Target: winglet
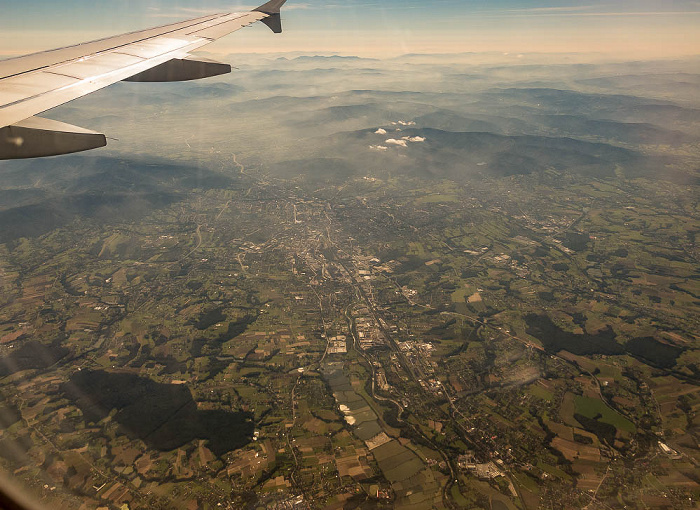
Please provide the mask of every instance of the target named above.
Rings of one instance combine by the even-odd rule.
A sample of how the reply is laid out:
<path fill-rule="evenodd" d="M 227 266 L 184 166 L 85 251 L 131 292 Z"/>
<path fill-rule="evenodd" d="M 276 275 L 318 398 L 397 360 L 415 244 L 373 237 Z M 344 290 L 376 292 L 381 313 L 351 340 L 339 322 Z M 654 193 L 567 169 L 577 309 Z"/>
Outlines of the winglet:
<path fill-rule="evenodd" d="M 269 14 L 279 14 L 282 6 L 286 3 L 286 0 L 270 0 L 270 1 L 253 10 Z"/>
<path fill-rule="evenodd" d="M 281 17 L 280 13 L 281 7 L 285 4 L 286 0 L 270 0 L 270 1 L 253 10 L 264 13 L 269 15 L 261 21 L 265 24 L 275 33 L 282 33 Z"/>

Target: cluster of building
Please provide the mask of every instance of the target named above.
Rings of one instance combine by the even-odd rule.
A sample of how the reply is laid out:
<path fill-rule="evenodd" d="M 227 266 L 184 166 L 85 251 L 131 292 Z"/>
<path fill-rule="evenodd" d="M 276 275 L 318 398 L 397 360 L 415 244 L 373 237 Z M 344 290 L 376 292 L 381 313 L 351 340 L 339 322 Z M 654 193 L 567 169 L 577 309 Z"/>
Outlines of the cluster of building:
<path fill-rule="evenodd" d="M 431 379 L 425 380 L 419 379 L 419 383 L 421 384 L 422 388 L 433 393 L 438 396 L 443 396 L 443 386 L 441 382 L 435 379 Z"/>
<path fill-rule="evenodd" d="M 329 344 L 328 351 L 329 354 L 343 354 L 347 353 L 347 339 L 346 335 L 338 335 L 328 339 Z"/>
<path fill-rule="evenodd" d="M 390 391 L 391 387 L 388 382 L 384 368 L 378 368 L 376 372 L 376 383 L 378 388 L 382 391 L 386 392 Z"/>
<path fill-rule="evenodd" d="M 386 339 L 374 320 L 368 317 L 370 311 L 365 308 L 359 310 L 361 315 L 355 320 L 360 347 L 364 350 L 371 349 L 369 348 L 384 346 L 386 343 Z"/>
<path fill-rule="evenodd" d="M 307 506 L 304 503 L 304 497 L 301 495 L 285 499 L 285 500 L 273 503 L 268 507 L 272 510 L 294 510 L 304 508 Z"/>
<path fill-rule="evenodd" d="M 431 357 L 434 349 L 433 345 L 429 343 L 414 341 L 411 340 L 398 343 L 401 351 L 410 364 L 415 368 L 422 378 L 428 379 L 434 376 L 437 366 L 436 362 L 432 361 Z M 434 381 L 428 381 L 425 389 L 431 389 L 427 386 L 433 386 L 434 391 L 439 391 L 442 389 L 438 382 L 436 386 Z"/>
<path fill-rule="evenodd" d="M 677 452 L 677 451 L 670 447 L 666 444 L 662 442 L 659 442 L 659 447 L 663 453 L 667 455 L 670 459 L 674 460 L 678 460 L 682 459 L 682 455 Z"/>
<path fill-rule="evenodd" d="M 480 463 L 477 462 L 472 451 L 458 457 L 458 467 L 462 470 L 473 474 L 482 480 L 489 480 L 504 476 L 505 475 L 494 462 Z"/>

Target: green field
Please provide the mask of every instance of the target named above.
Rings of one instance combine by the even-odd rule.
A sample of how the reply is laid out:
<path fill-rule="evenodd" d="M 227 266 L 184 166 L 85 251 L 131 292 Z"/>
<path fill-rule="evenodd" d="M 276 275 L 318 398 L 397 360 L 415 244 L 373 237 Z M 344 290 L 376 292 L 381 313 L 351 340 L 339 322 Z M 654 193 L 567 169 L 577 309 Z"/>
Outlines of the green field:
<path fill-rule="evenodd" d="M 469 287 L 462 287 L 452 293 L 451 296 L 452 302 L 457 303 L 464 303 L 468 297 L 472 295 L 476 290 Z"/>
<path fill-rule="evenodd" d="M 605 403 L 598 399 L 588 397 L 576 396 L 575 401 L 575 408 L 577 413 L 592 419 L 600 415 L 599 421 L 609 424 L 624 432 L 632 433 L 636 430 L 635 425 L 615 411 L 608 407 Z"/>
<path fill-rule="evenodd" d="M 527 391 L 532 395 L 543 400 L 551 402 L 554 396 L 552 392 L 547 390 L 538 384 L 533 384 L 535 385 L 530 386 Z"/>
<path fill-rule="evenodd" d="M 462 494 L 459 489 L 459 484 L 454 484 L 451 489 L 451 494 L 455 503 L 461 507 L 468 507 L 469 502 Z"/>

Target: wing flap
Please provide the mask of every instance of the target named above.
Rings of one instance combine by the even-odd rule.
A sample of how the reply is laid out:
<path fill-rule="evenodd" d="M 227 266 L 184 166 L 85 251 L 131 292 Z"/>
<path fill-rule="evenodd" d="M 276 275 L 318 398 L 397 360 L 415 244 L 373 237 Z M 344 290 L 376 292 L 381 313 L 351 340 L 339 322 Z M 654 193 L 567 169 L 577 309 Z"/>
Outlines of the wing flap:
<path fill-rule="evenodd" d="M 55 107 L 91 93 L 144 71 L 178 56 L 179 52 L 175 54 L 167 54 L 155 59 L 145 60 L 130 66 L 116 69 L 88 79 L 78 80 L 71 85 L 53 89 L 31 96 L 25 96 L 20 99 L 0 107 L 0 127 L 10 125 Z M 4 89 L 0 85 L 0 92 Z"/>
<path fill-rule="evenodd" d="M 83 60 L 60 65 L 51 68 L 51 72 L 75 78 L 79 80 L 93 79 L 122 68 L 126 68 L 144 62 L 144 58 L 112 52 L 99 55 Z"/>
<path fill-rule="evenodd" d="M 67 86 L 72 86 L 77 84 L 79 80 L 65 76 L 56 75 L 40 71 L 26 75 L 21 75 L 3 80 L 0 90 L 0 104 L 10 104 L 25 100 L 29 98 L 38 96 L 52 90 L 60 89 Z"/>
<path fill-rule="evenodd" d="M 141 42 L 182 30 L 186 31 L 197 28 L 195 27 L 222 15 L 218 14 L 147 30 L 125 34 L 72 46 L 0 61 L 0 79 L 48 67 L 103 52 L 117 49 L 132 44 Z"/>
<path fill-rule="evenodd" d="M 134 56 L 146 59 L 153 58 L 168 52 L 177 50 L 187 46 L 198 40 L 197 38 L 186 35 L 181 35 L 176 37 L 162 36 L 155 40 L 145 41 L 131 44 L 121 48 L 114 50 L 110 53 Z"/>
<path fill-rule="evenodd" d="M 95 65 L 88 77 L 55 87 L 56 80 L 50 79 L 44 89 L 27 90 L 25 95 L 19 98 L 15 92 L 7 101 L 0 95 L 0 122 L 0 127 L 12 124 L 83 96 L 142 72 L 175 58 L 184 56 L 191 50 L 206 44 L 209 40 L 197 38 L 184 47 L 146 60 L 124 54 L 106 53 L 82 61 L 49 68 L 59 73 L 75 72 L 77 76 L 84 76 L 80 71 L 80 64 Z M 0 80 L 0 94 L 4 91 L 7 81 L 28 77 L 61 77 L 70 80 L 70 76 L 54 74 L 47 70 Z M 106 65 L 110 59 L 114 62 L 114 58 L 129 59 L 130 64 L 125 66 Z M 102 68 L 99 64 L 106 64 Z"/>
<path fill-rule="evenodd" d="M 214 40 L 222 37 L 234 31 L 249 25 L 266 17 L 265 15 L 257 12 L 253 13 L 248 13 L 244 15 L 237 14 L 233 15 L 227 19 L 223 19 L 218 23 L 203 29 L 190 32 L 190 35 L 201 37 Z"/>

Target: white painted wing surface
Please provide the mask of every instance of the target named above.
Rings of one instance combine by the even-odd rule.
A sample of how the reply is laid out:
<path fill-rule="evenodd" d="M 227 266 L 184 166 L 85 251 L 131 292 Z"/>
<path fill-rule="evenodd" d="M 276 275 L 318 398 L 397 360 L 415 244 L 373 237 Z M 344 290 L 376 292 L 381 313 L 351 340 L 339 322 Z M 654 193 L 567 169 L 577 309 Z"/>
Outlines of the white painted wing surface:
<path fill-rule="evenodd" d="M 0 61 L 0 128 L 6 127 L 50 109 L 175 59 L 184 58 L 191 51 L 210 43 L 223 36 L 271 16 L 267 12 L 253 11 L 251 12 L 218 14 L 201 18 L 42 53 Z"/>

